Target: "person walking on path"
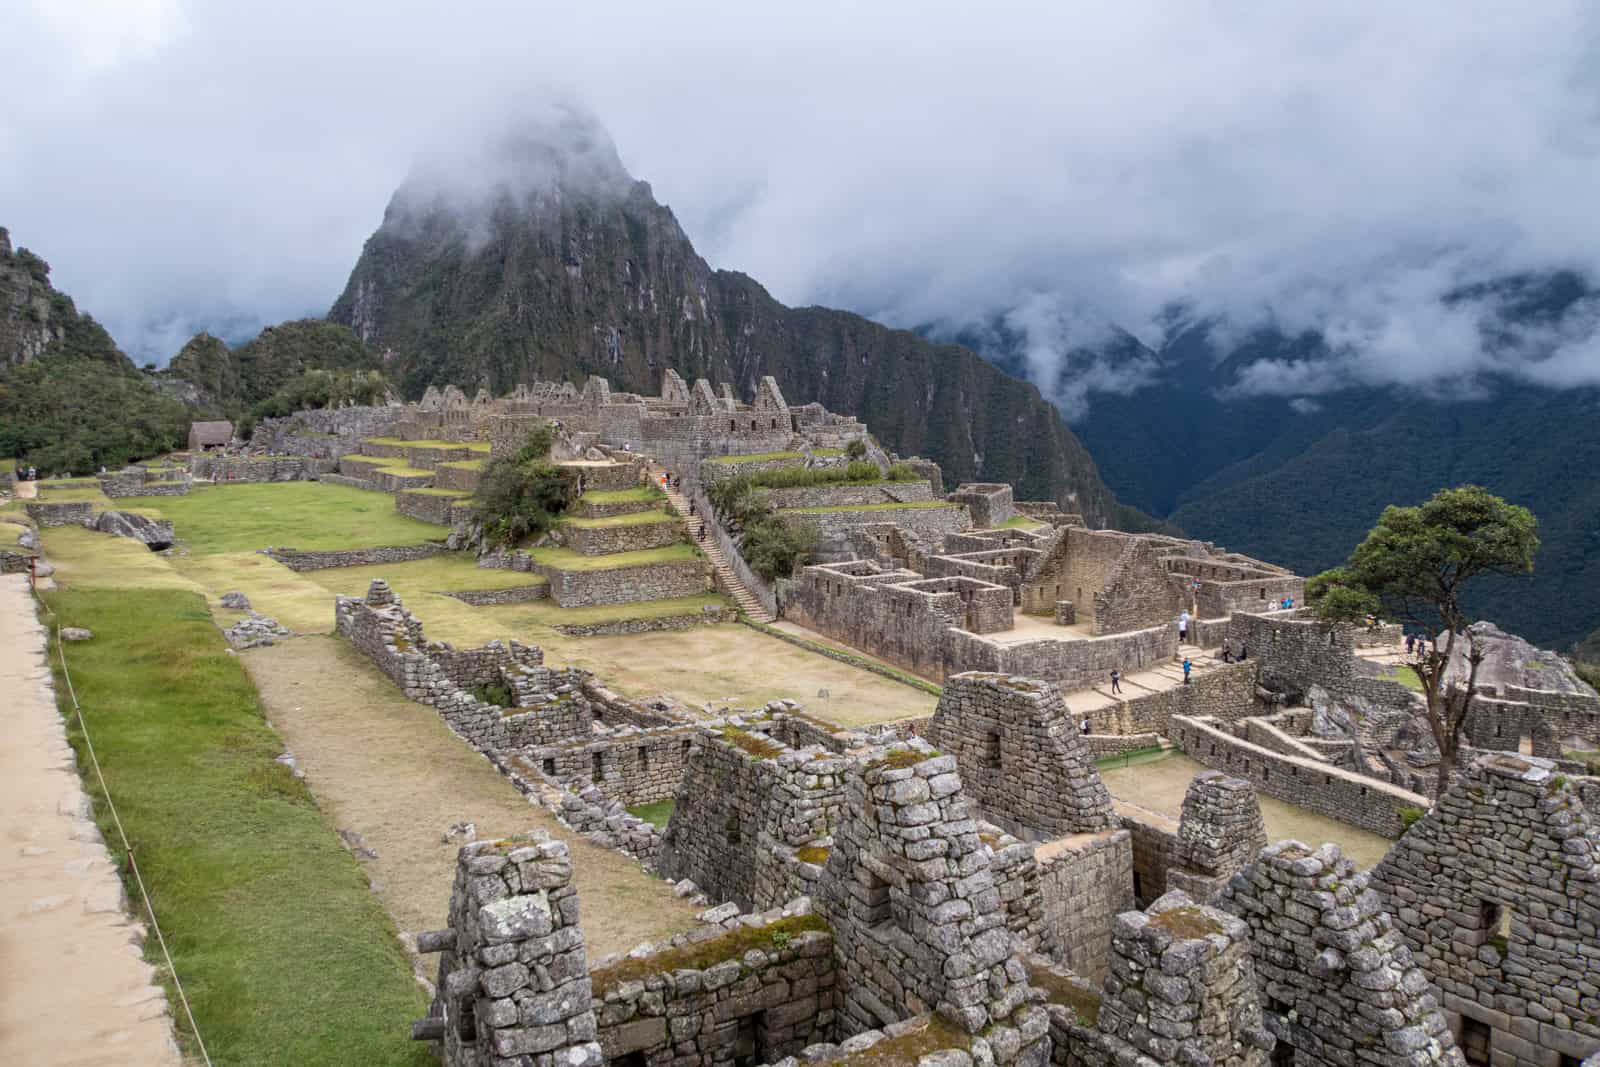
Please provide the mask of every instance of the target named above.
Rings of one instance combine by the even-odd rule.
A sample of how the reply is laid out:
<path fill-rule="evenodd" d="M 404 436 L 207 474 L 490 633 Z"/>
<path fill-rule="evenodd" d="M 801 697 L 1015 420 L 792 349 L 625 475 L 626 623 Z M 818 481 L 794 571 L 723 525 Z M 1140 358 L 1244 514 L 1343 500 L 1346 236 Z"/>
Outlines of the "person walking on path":
<path fill-rule="evenodd" d="M 1406 652 L 1407 656 L 1413 654 L 1416 641 L 1416 635 L 1411 633 L 1407 633 L 1405 638 Z"/>
<path fill-rule="evenodd" d="M 1086 736 L 1091 732 L 1090 722 L 1087 718 L 1083 718 L 1081 725 L 1081 734 Z"/>
<path fill-rule="evenodd" d="M 1113 668 L 1110 673 L 1111 687 L 1111 692 L 1114 694 L 1121 694 L 1120 683 L 1121 674 L 1119 668 Z"/>
<path fill-rule="evenodd" d="M 1190 685 L 1190 674 L 1192 666 L 1190 659 L 1186 656 L 1182 662 L 1183 678 L 1183 685 Z"/>
<path fill-rule="evenodd" d="M 1181 611 L 1177 621 L 1178 634 L 1181 643 L 1186 642 L 1190 618 L 1189 612 L 1185 609 Z"/>

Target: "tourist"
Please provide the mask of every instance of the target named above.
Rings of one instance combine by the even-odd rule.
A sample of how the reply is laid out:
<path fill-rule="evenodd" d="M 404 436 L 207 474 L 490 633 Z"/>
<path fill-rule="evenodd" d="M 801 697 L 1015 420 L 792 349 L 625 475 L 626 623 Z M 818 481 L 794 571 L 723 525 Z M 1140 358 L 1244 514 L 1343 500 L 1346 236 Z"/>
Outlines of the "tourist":
<path fill-rule="evenodd" d="M 1183 679 L 1183 684 L 1190 685 L 1190 674 L 1192 666 L 1190 659 L 1186 656 L 1182 661 Z"/>
<path fill-rule="evenodd" d="M 1186 640 L 1190 618 L 1189 612 L 1185 609 L 1181 611 L 1177 621 L 1178 635 L 1181 643 Z"/>
<path fill-rule="evenodd" d="M 1085 736 L 1089 734 L 1091 729 L 1090 722 L 1087 718 L 1084 718 L 1081 723 L 1080 732 Z"/>
<path fill-rule="evenodd" d="M 1411 633 L 1407 633 L 1405 637 L 1405 643 L 1407 656 L 1413 654 L 1417 636 Z"/>
<path fill-rule="evenodd" d="M 30 465 L 27 470 L 27 481 L 37 481 L 37 471 L 35 467 Z"/>
<path fill-rule="evenodd" d="M 1229 646 L 1226 643 L 1223 647 L 1221 657 L 1225 663 L 1233 663 L 1234 659 Z"/>
<path fill-rule="evenodd" d="M 1121 674 L 1119 668 L 1113 668 L 1110 673 L 1111 687 L 1111 692 L 1114 694 L 1121 694 L 1120 683 Z"/>

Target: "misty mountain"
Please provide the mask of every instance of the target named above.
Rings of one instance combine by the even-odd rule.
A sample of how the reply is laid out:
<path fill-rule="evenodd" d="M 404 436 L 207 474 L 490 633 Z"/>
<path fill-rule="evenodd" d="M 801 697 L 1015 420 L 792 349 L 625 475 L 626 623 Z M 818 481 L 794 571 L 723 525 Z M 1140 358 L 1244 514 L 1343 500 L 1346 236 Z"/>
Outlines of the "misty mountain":
<path fill-rule="evenodd" d="M 938 344 L 837 309 L 786 307 L 744 273 L 712 269 L 697 253 L 669 208 L 656 201 L 648 184 L 628 176 L 604 130 L 585 118 L 565 114 L 476 153 L 466 152 L 422 163 L 395 194 L 329 315 L 383 354 L 385 372 L 414 398 L 432 383 L 502 391 L 531 378 L 578 380 L 599 373 L 623 390 L 653 394 L 669 366 L 687 377 L 729 382 L 748 396 L 763 375 L 773 375 L 791 403 L 815 402 L 862 419 L 886 445 L 905 455 L 920 454 L 940 462 L 948 481 L 1011 481 L 1022 498 L 1058 500 L 1082 512 L 1090 523 L 1137 526 L 1145 518 L 1119 506 L 1084 448 L 1034 386 L 1005 374 L 960 344 Z"/>
<path fill-rule="evenodd" d="M 1349 388 L 1310 397 L 1246 395 L 1237 388 L 1246 369 L 1264 360 L 1315 359 L 1327 351 L 1323 339 L 1311 333 L 1289 338 L 1266 329 L 1229 345 L 1203 324 L 1180 329 L 1157 351 L 1130 339 L 1098 355 L 1154 367 L 1149 383 L 1124 394 L 1096 393 L 1074 429 L 1097 458 L 1104 479 L 1120 499 L 1201 537 L 1311 573 L 1341 563 L 1389 504 L 1416 504 L 1443 486 L 1476 482 L 1536 513 L 1543 543 L 1532 578 L 1484 584 L 1472 606 L 1481 616 L 1547 647 L 1568 647 L 1600 624 L 1600 432 L 1600 389 L 1547 389 L 1502 377 L 1487 378 L 1468 396 L 1452 396 L 1451 382 L 1440 382 L 1434 395 L 1401 387 Z M 1510 279 L 1485 330 L 1513 330 L 1556 317 L 1595 294 L 1570 274 Z M 1015 346 L 995 358 L 1017 367 Z"/>

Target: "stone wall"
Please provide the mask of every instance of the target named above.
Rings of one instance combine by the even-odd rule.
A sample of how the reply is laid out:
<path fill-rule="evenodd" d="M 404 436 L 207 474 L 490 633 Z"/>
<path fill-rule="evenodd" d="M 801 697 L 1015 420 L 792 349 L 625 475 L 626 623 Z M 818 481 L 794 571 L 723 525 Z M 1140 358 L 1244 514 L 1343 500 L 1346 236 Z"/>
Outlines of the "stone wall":
<path fill-rule="evenodd" d="M 1474 747 L 1519 752 L 1523 738 L 1530 740 L 1532 755 L 1556 759 L 1563 757 L 1568 739 L 1581 739 L 1582 747 L 1600 748 L 1600 702 L 1590 695 L 1507 686 L 1504 690 L 1493 688 L 1475 694 L 1464 728 L 1464 739 Z"/>
<path fill-rule="evenodd" d="M 1228 624 L 1226 641 L 1236 655 L 1243 649 L 1256 664 L 1260 684 L 1275 691 L 1301 695 L 1317 684 L 1333 692 L 1348 691 L 1356 674 L 1353 633 L 1350 627 L 1325 623 L 1291 613 L 1254 614 L 1234 613 Z"/>
<path fill-rule="evenodd" d="M 923 537 L 938 537 L 970 528 L 971 520 L 965 509 L 956 506 L 932 507 L 890 508 L 864 510 L 833 510 L 817 512 L 789 510 L 783 514 L 786 518 L 815 530 L 823 540 L 841 540 L 848 529 L 861 525 L 890 522 Z"/>
<path fill-rule="evenodd" d="M 363 566 L 405 562 L 432 557 L 446 550 L 441 543 L 428 543 L 419 545 L 365 548 L 329 551 L 302 551 L 287 547 L 276 547 L 260 550 L 266 555 L 294 571 L 299 572 L 340 567 Z"/>
<path fill-rule="evenodd" d="M 834 996 L 837 974 L 833 939 L 823 923 L 796 908 L 743 917 L 731 930 L 708 926 L 649 952 L 598 965 L 590 974 L 601 1052 L 609 1064 L 701 1064 L 770 1063 L 829 1041 L 835 1034 Z"/>
<path fill-rule="evenodd" d="M 1162 625 L 1174 625 L 1185 604 L 1170 579 L 1169 574 L 1150 543 L 1142 539 L 1131 539 L 1101 588 L 1092 592 L 1091 600 L 1093 624 L 1097 634 L 1124 633 Z"/>
<path fill-rule="evenodd" d="M 1127 686 L 1120 702 L 1084 713 L 1094 733 L 1117 734 L 1153 733 L 1167 735 L 1171 718 L 1176 715 L 1215 719 L 1232 723 L 1254 712 L 1254 668 L 1248 664 L 1224 664 L 1194 676 L 1190 684 L 1129 697 Z M 1107 679 L 1102 677 L 1085 683 L 1104 686 Z M 1124 676 L 1131 668 L 1123 667 Z"/>
<path fill-rule="evenodd" d="M 759 495 L 774 507 L 779 509 L 877 504 L 895 502 L 920 502 L 934 500 L 930 484 L 925 481 L 884 481 L 867 484 L 827 484 L 776 489 L 758 489 Z"/>
<path fill-rule="evenodd" d="M 682 524 L 677 518 L 661 514 L 656 522 L 601 526 L 589 526 L 571 522 L 560 523 L 559 532 L 567 546 L 586 556 L 596 556 L 660 548 L 684 541 L 686 537 Z"/>
<path fill-rule="evenodd" d="M 689 878 L 714 899 L 735 901 L 743 909 L 768 907 L 808 891 L 793 860 L 796 849 L 825 840 L 839 817 L 844 797 L 842 778 L 845 761 L 826 750 L 793 750 L 772 738 L 770 719 L 734 720 L 695 732 L 657 861 L 661 874 L 674 881 Z"/>
<path fill-rule="evenodd" d="M 930 1008 L 990 1050 L 996 1062 L 1040 1063 L 1048 1046 L 1048 1019 L 1034 1003 L 1001 909 L 988 849 L 982 842 L 952 756 L 934 756 L 914 739 L 910 748 L 901 747 L 845 769 L 845 806 L 817 895 L 817 908 L 833 929 L 842 966 L 839 1009 L 847 1034 L 873 1029 Z"/>
<path fill-rule="evenodd" d="M 411 616 L 382 580 L 374 580 L 365 598 L 335 597 L 336 629 L 392 679 L 408 698 L 434 706 L 449 727 L 475 748 L 486 750 L 557 744 L 590 737 L 595 715 L 582 689 L 585 676 L 580 671 L 544 668 L 542 650 L 513 641 L 507 646 L 495 641 L 481 649 L 455 650 L 446 644 L 427 644 L 421 623 Z M 468 690 L 483 685 L 498 685 L 509 691 L 515 706 L 505 707 L 480 701 Z"/>
<path fill-rule="evenodd" d="M 591 740 L 580 740 L 562 745 L 534 747 L 525 751 L 524 758 L 548 777 L 561 781 L 584 777 L 608 796 L 629 807 L 674 797 L 684 777 L 693 738 L 691 729 L 680 727 Z"/>
<path fill-rule="evenodd" d="M 194 453 L 189 459 L 189 469 L 194 478 L 211 480 L 219 484 L 238 483 L 281 482 L 316 479 L 338 469 L 336 461 L 314 459 L 304 456 L 264 456 L 249 454 Z"/>
<path fill-rule="evenodd" d="M 436 487 L 460 490 L 467 494 L 475 491 L 481 476 L 481 468 L 477 466 L 464 466 L 452 463 L 444 463 L 434 468 L 434 483 Z"/>
<path fill-rule="evenodd" d="M 1370 872 L 1359 872 L 1333 843 L 1313 851 L 1296 840 L 1270 845 L 1228 885 L 1217 905 L 1249 923 L 1252 960 L 1266 994 L 1264 1022 L 1277 1041 L 1280 1054 L 1291 1049 L 1294 1064 L 1324 1067 L 1357 1064 L 1379 1067 L 1460 1067 L 1464 1062 L 1425 975 L 1394 931 L 1392 918 L 1369 884 Z"/>
<path fill-rule="evenodd" d="M 598 1028 L 570 856 L 565 843 L 543 839 L 542 835 L 473 843 L 460 851 L 449 908 L 449 928 L 419 935 L 418 951 L 440 953 L 434 998 L 427 1018 L 413 1025 L 413 1036 L 439 1039 L 445 1067 L 487 1067 L 491 1064 L 538 1063 L 553 1067 L 600 1067 L 605 1059 L 597 1039 Z"/>
<path fill-rule="evenodd" d="M 561 570 L 553 567 L 541 568 L 549 581 L 550 595 L 563 607 L 574 607 L 619 604 L 692 596 L 706 592 L 709 587 L 708 565 L 701 559 L 688 560 L 594 570 Z"/>
<path fill-rule="evenodd" d="M 1177 835 L 1178 826 L 1176 822 L 1151 812 L 1135 813 L 1124 811 L 1118 814 L 1123 828 L 1129 832 L 1131 840 L 1133 896 L 1138 907 L 1147 906 L 1167 891 L 1167 875 L 1181 853 Z"/>
<path fill-rule="evenodd" d="M 975 526 L 984 529 L 999 527 L 1015 516 L 1012 487 L 1008 484 L 990 483 L 967 483 L 959 486 L 947 496 L 952 502 L 963 505 L 968 511 Z"/>
<path fill-rule="evenodd" d="M 1402 810 L 1429 808 L 1427 797 L 1321 762 L 1284 755 L 1231 736 L 1213 722 L 1181 716 L 1172 717 L 1168 736 L 1189 757 L 1205 765 L 1248 780 L 1258 791 L 1311 811 L 1387 837 L 1398 837 L 1403 830 Z"/>
<path fill-rule="evenodd" d="M 1268 841 L 1256 794 L 1248 781 L 1210 770 L 1197 774 L 1188 787 L 1182 807 L 1177 838 L 1177 849 L 1167 874 L 1167 886 L 1181 890 L 1200 903 L 1212 903 L 1232 875 L 1253 860 Z"/>
<path fill-rule="evenodd" d="M 1133 841 L 1131 832 L 1121 828 L 1067 836 L 1038 846 L 1035 855 L 1046 937 L 1031 947 L 1070 966 L 1076 973 L 1097 980 L 1104 976 L 1109 958 L 1112 925 L 1117 915 L 1134 907 L 1133 880 Z"/>
<path fill-rule="evenodd" d="M 1441 994 L 1441 1003 L 1465 1051 L 1485 1045 L 1495 1064 L 1526 1067 L 1580 1059 L 1600 1050 L 1600 868 L 1597 864 L 1596 828 L 1572 781 L 1545 760 L 1501 754 L 1483 757 L 1466 766 L 1429 814 L 1417 822 L 1372 872 L 1372 885 L 1389 903 L 1395 925 Z"/>
<path fill-rule="evenodd" d="M 461 499 L 459 495 L 442 493 L 435 490 L 422 489 L 403 491 L 395 495 L 395 508 L 398 513 L 426 522 L 447 526 L 451 525 L 451 511 Z"/>
<path fill-rule="evenodd" d="M 93 517 L 93 505 L 88 502 L 53 502 L 46 500 L 24 500 L 24 508 L 31 520 L 40 528 L 89 525 Z"/>
<path fill-rule="evenodd" d="M 1040 678 L 1056 683 L 1065 689 L 1086 688 L 1107 682 L 1111 669 L 1118 668 L 1126 675 L 1176 656 L 1178 645 L 1176 630 L 1170 626 L 1160 626 L 1141 631 L 1080 640 L 1044 640 L 1003 644 L 984 640 L 981 636 L 962 632 L 952 633 L 947 640 L 946 661 L 949 671 L 981 670 Z"/>
<path fill-rule="evenodd" d="M 955 758 L 968 796 L 985 818 L 1021 838 L 1039 840 L 1074 833 L 1107 830 L 1114 826 L 1110 797 L 1057 690 L 1047 683 L 1021 677 L 966 673 L 949 677 L 927 732 L 928 741 Z"/>
<path fill-rule="evenodd" d="M 543 581 L 501 589 L 453 591 L 446 594 L 465 603 L 475 606 L 486 606 L 528 602 L 533 600 L 549 598 L 549 585 Z"/>

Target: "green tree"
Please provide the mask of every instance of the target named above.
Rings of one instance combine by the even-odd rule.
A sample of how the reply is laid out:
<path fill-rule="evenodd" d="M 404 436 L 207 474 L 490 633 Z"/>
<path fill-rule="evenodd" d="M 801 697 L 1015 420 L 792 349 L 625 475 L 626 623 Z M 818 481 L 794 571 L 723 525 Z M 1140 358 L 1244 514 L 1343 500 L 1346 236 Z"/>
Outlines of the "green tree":
<path fill-rule="evenodd" d="M 777 578 L 793 576 L 794 570 L 816 549 L 817 533 L 808 526 L 783 517 L 769 516 L 745 525 L 739 552 L 753 571 L 768 582 Z"/>
<path fill-rule="evenodd" d="M 572 472 L 549 463 L 547 457 L 555 439 L 554 427 L 542 422 L 531 431 L 525 445 L 516 453 L 493 458 L 483 469 L 474 497 L 478 517 L 482 524 L 486 542 L 494 546 L 511 547 L 528 538 L 541 535 L 552 527 L 557 517 L 575 501 L 578 495 L 577 479 Z"/>
<path fill-rule="evenodd" d="M 1422 685 L 1428 723 L 1440 752 L 1437 792 L 1443 794 L 1457 766 L 1462 728 L 1476 692 L 1477 673 L 1486 653 L 1468 627 L 1471 621 L 1462 603 L 1463 592 L 1474 579 L 1492 575 L 1509 576 L 1530 574 L 1539 544 L 1536 519 L 1528 509 L 1510 503 L 1476 485 L 1441 490 L 1419 507 L 1388 506 L 1345 565 L 1307 581 L 1307 603 L 1320 618 L 1330 622 L 1352 622 L 1374 611 L 1421 627 L 1438 636 L 1424 646 L 1414 665 Z M 1466 678 L 1449 678 L 1459 644 L 1465 642 Z"/>

